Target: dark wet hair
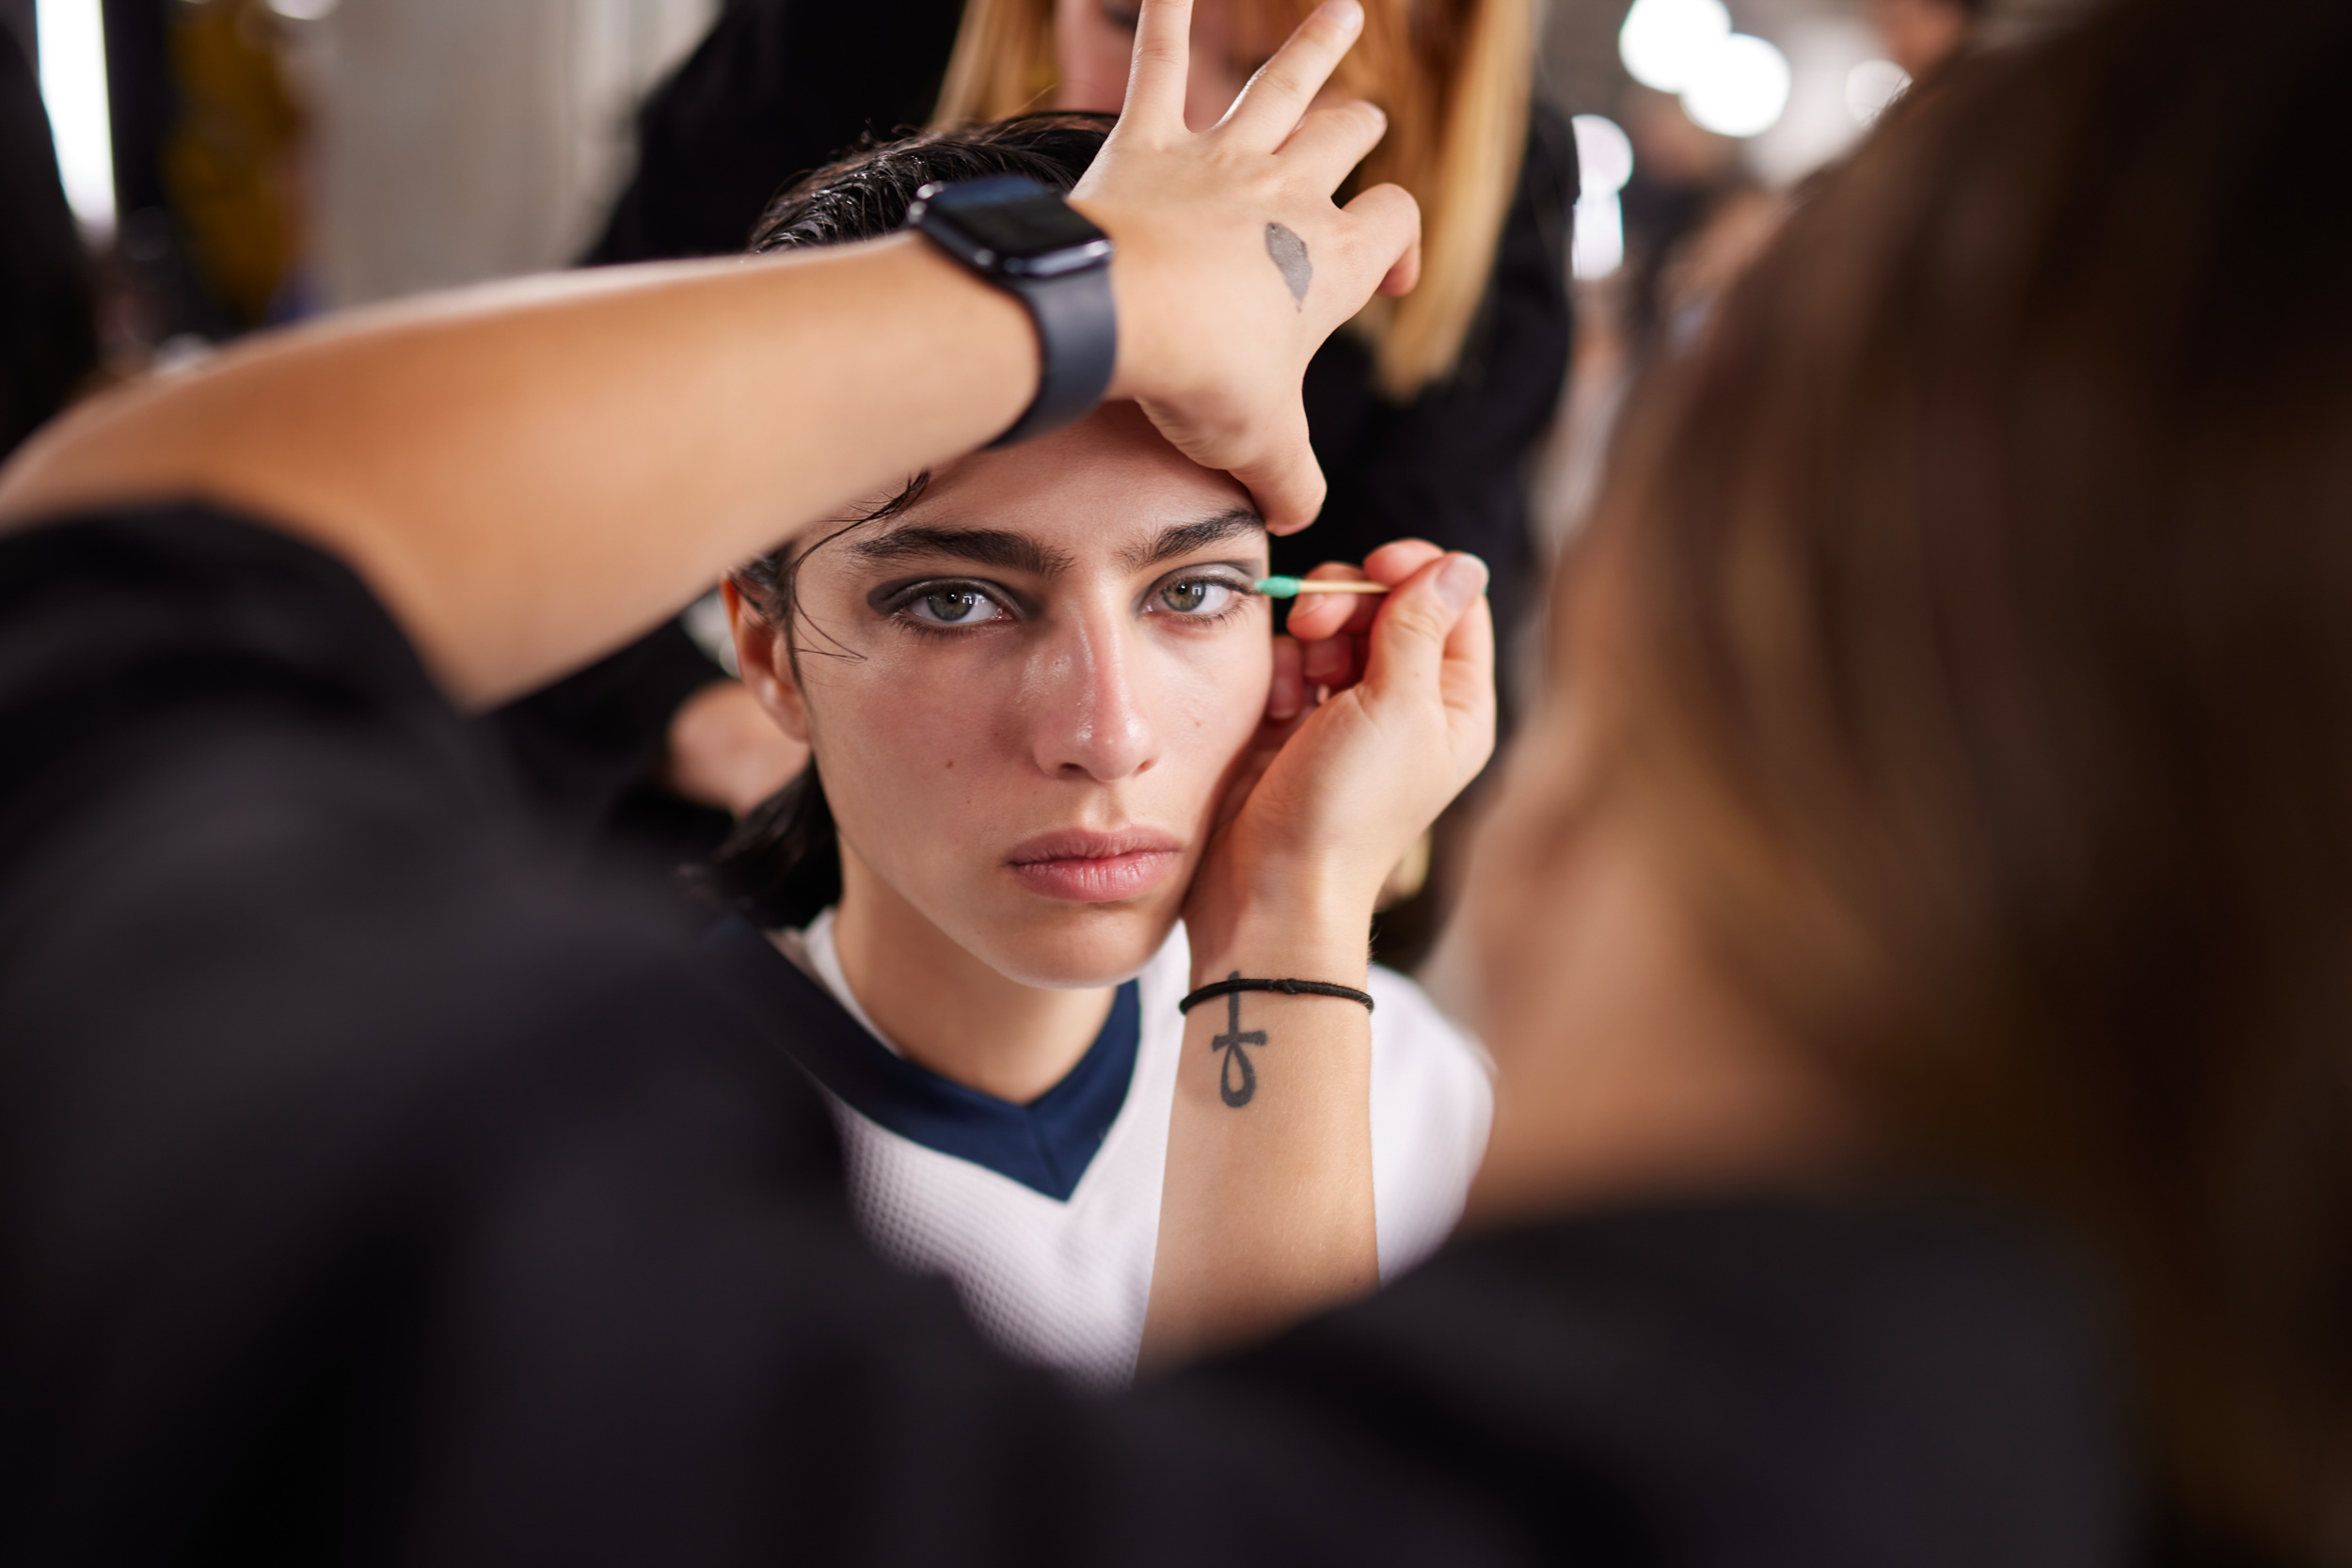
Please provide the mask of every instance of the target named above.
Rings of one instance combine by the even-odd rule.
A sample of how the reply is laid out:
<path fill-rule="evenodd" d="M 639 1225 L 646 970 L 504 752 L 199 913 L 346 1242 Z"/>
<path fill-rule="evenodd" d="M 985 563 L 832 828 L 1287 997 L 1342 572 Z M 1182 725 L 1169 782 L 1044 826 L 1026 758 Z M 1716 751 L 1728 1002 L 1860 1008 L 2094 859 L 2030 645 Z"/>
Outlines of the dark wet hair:
<path fill-rule="evenodd" d="M 755 253 L 846 244 L 883 237 L 901 229 L 916 192 L 924 185 L 1009 174 L 1025 175 L 1055 189 L 1067 190 L 1084 174 L 1116 119 L 1111 115 L 1059 112 L 1022 116 L 986 125 L 866 144 L 799 181 L 773 199 L 755 229 L 750 248 Z M 814 760 L 801 775 L 745 816 L 698 878 L 705 890 L 764 928 L 803 927 L 841 896 L 841 865 L 837 834 Z M 749 611 L 779 629 L 796 675 L 801 664 L 797 573 L 813 552 L 850 531 L 898 515 L 920 498 L 930 476 L 919 473 L 883 504 L 850 518 L 803 549 L 788 545 L 745 563 L 730 575 Z"/>

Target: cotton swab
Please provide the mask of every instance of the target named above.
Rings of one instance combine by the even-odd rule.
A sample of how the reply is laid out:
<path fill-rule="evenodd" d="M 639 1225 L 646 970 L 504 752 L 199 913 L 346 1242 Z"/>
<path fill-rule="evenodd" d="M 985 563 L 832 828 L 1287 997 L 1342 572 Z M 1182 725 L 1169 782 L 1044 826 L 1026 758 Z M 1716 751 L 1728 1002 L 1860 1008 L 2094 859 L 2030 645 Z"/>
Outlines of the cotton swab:
<path fill-rule="evenodd" d="M 1260 580 L 1254 585 L 1256 593 L 1271 598 L 1287 599 L 1306 594 L 1383 594 L 1391 591 L 1389 585 L 1356 580 L 1302 578 L 1285 576 L 1273 576 Z"/>

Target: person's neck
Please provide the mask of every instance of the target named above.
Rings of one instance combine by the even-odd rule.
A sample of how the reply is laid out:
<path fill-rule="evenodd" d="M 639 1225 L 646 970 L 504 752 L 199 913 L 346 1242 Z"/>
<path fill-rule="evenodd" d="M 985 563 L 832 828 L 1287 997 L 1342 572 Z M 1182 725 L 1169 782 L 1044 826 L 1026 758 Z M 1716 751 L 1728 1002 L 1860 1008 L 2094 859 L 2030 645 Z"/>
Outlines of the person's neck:
<path fill-rule="evenodd" d="M 834 915 L 834 939 L 842 972 L 862 1009 L 907 1058 L 953 1082 L 1019 1105 L 1034 1101 L 1065 1077 L 1084 1055 L 1107 1020 L 1117 988 L 1068 990 L 1030 987 L 1001 974 L 960 945 L 862 863 L 845 843 L 842 848 L 844 892 Z"/>

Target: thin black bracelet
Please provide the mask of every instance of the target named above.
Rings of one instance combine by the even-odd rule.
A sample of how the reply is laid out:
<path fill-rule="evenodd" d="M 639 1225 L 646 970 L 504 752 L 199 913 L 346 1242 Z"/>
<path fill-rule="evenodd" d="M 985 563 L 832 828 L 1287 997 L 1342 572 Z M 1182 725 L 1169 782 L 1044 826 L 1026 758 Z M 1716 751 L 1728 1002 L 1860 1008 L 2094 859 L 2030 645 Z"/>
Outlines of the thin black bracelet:
<path fill-rule="evenodd" d="M 1204 986 L 1184 996 L 1179 1004 L 1180 1013 L 1187 1013 L 1197 1003 L 1225 995 L 1246 991 L 1276 992 L 1287 995 L 1327 996 L 1359 1003 L 1370 1013 L 1375 1007 L 1375 999 L 1367 991 L 1330 983 L 1298 979 L 1274 979 L 1235 977 Z"/>

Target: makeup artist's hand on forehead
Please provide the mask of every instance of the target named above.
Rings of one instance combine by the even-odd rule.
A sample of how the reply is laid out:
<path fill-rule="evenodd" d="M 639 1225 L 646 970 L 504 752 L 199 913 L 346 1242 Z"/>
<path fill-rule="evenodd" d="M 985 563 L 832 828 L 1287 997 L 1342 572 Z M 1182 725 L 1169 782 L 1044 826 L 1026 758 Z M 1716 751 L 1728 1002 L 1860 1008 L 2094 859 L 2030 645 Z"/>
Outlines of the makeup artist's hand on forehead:
<path fill-rule="evenodd" d="M 1124 114 L 1073 198 L 1118 244 L 1112 277 L 1120 309 L 1120 359 L 1110 396 L 1136 400 L 1170 441 L 1200 465 L 1228 470 L 1251 490 L 1271 531 L 1282 534 L 1307 526 L 1321 508 L 1327 485 L 1311 449 L 1299 388 L 1309 358 L 1375 293 L 1409 289 L 1418 268 L 1418 212 L 1411 197 L 1395 185 L 1377 185 L 1339 209 L 1330 196 L 1380 138 L 1387 121 L 1376 108 L 1359 102 L 1309 110 L 1315 95 L 1360 30 L 1363 13 L 1355 0 L 1332 0 L 1308 19 L 1256 76 L 1219 124 L 1198 134 L 1184 125 L 1189 0 L 1144 0 Z"/>

